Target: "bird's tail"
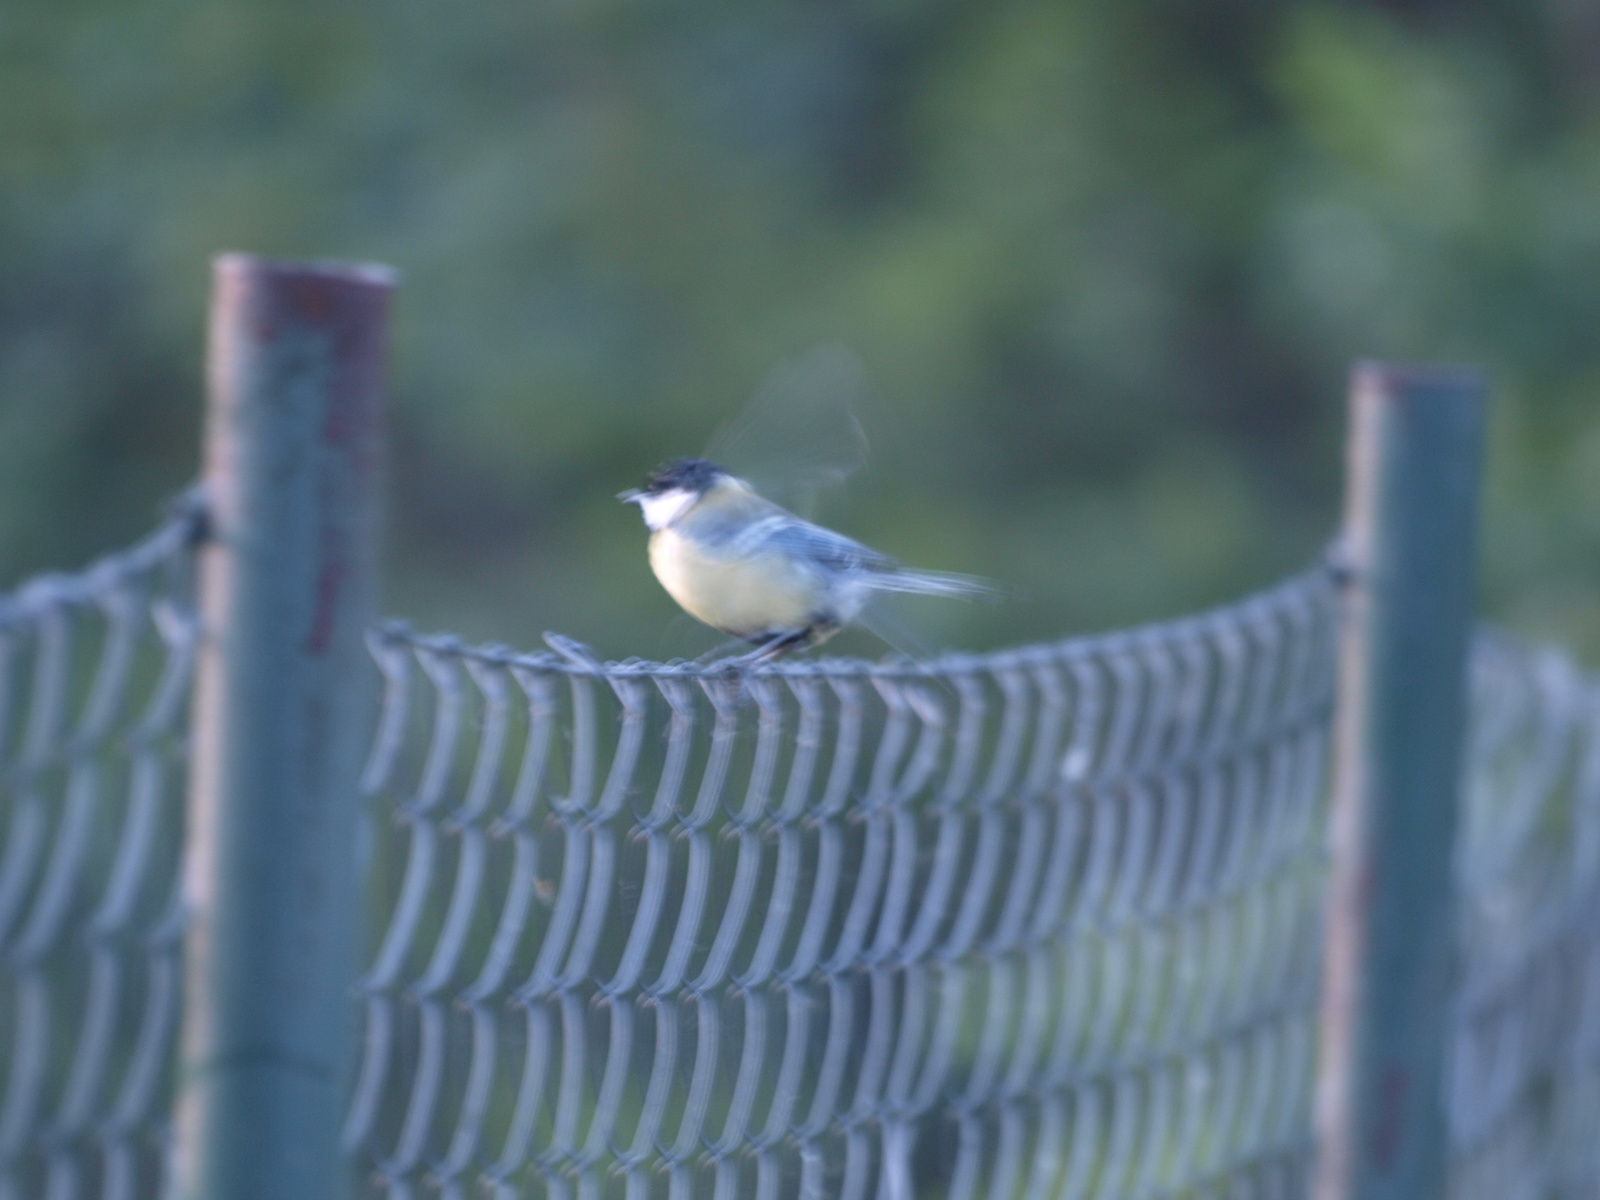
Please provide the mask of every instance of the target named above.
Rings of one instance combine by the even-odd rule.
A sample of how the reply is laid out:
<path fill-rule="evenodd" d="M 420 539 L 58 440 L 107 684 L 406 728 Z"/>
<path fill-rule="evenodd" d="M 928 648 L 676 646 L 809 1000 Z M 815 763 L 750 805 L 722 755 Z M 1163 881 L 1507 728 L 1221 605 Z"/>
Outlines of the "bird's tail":
<path fill-rule="evenodd" d="M 902 569 L 873 574 L 872 585 L 876 590 L 997 601 L 1013 595 L 1010 590 L 990 580 L 963 574 Z"/>

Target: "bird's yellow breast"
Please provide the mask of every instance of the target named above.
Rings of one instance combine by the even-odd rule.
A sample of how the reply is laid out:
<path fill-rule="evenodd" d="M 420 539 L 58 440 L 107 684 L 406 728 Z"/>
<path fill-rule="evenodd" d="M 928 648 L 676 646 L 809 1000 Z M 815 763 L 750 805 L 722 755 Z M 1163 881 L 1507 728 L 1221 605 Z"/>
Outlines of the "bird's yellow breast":
<path fill-rule="evenodd" d="M 743 558 L 710 556 L 670 527 L 653 533 L 649 543 L 650 564 L 659 582 L 680 606 L 703 623 L 736 637 L 752 637 L 764 633 L 799 630 L 812 626 L 820 599 L 818 580 L 788 559 L 770 554 Z"/>

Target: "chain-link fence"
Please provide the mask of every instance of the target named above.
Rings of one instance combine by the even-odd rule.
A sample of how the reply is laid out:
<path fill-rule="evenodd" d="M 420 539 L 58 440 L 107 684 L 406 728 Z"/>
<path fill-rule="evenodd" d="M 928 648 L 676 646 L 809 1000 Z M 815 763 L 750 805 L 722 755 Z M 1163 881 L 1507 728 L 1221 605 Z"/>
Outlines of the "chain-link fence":
<path fill-rule="evenodd" d="M 1319 805 L 1330 700 L 1333 590 L 1320 571 L 1214 615 L 1125 634 L 901 667 L 823 660 L 741 675 L 650 664 L 601 665 L 559 641 L 558 652 L 526 657 L 389 631 L 375 641 L 388 684 L 383 733 L 366 782 L 376 796 L 374 906 L 388 917 L 364 990 L 368 1042 L 348 1136 L 393 1195 L 431 1178 L 451 1190 L 482 1181 L 515 1196 L 542 1184 L 584 1195 L 1158 1195 L 1221 1179 L 1296 1180 L 1302 1167 L 1315 992 Z"/>
<path fill-rule="evenodd" d="M 1336 589 L 1321 568 L 1222 611 L 1130 632 L 921 664 L 803 660 L 736 675 L 680 664 L 600 663 L 562 639 L 532 655 L 383 627 L 370 638 L 386 692 L 362 788 L 367 820 L 360 858 L 372 937 L 367 973 L 351 985 L 362 1028 L 344 1138 L 362 1189 L 373 1195 L 1140 1197 L 1301 1195 L 1308 1157 Z M 0 1196 L 155 1196 L 165 1169 L 178 1012 L 184 735 L 194 639 L 188 518 L 80 575 L 40 578 L 0 603 Z M 1600 1085 L 1600 686 L 1563 660 L 1485 633 L 1477 642 L 1458 887 L 1462 962 L 1449 1090 L 1457 1197 L 1595 1195 Z"/>
<path fill-rule="evenodd" d="M 1480 633 L 1473 657 L 1471 728 L 1463 789 L 1464 815 L 1456 866 L 1461 971 L 1451 1019 L 1455 1028 L 1448 1103 L 1454 1152 L 1452 1194 L 1462 1200 L 1600 1196 L 1600 939 L 1600 682 L 1556 653 L 1528 651 L 1497 632 Z"/>
<path fill-rule="evenodd" d="M 77 575 L 45 575 L 0 600 L 0 1045 L 0 1195 L 10 1200 L 83 1196 L 156 1196 L 167 1140 L 173 1051 L 181 997 L 181 865 L 187 712 L 197 631 L 190 597 L 193 520 L 184 517 L 129 551 Z"/>

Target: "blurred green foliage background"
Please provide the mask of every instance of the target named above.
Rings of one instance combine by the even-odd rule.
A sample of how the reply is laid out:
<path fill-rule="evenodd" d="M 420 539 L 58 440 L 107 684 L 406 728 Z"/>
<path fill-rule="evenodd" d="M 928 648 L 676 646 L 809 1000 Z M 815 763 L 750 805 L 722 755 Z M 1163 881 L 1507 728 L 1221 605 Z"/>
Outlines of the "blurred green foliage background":
<path fill-rule="evenodd" d="M 1600 7 L 1580 0 L 1264 4 L 1234 0 L 923 0 L 795 4 L 581 0 L 544 4 L 224 0 L 10 0 L 0 8 L 0 587 L 128 542 L 196 471 L 207 260 L 217 251 L 382 260 L 402 269 L 394 342 L 389 609 L 426 625 L 523 645 L 556 628 L 616 657 L 701 650 L 647 572 L 639 515 L 613 498 L 664 456 L 698 452 L 776 363 L 832 339 L 860 353 L 874 386 L 862 413 L 874 459 L 819 515 L 911 563 L 1008 580 L 1029 598 L 999 607 L 934 604 L 914 616 L 929 640 L 979 646 L 1126 624 L 1221 601 L 1310 561 L 1337 521 L 1345 370 L 1354 356 L 1475 361 L 1491 369 L 1496 401 L 1485 524 L 1485 608 L 1523 630 L 1600 656 Z"/>

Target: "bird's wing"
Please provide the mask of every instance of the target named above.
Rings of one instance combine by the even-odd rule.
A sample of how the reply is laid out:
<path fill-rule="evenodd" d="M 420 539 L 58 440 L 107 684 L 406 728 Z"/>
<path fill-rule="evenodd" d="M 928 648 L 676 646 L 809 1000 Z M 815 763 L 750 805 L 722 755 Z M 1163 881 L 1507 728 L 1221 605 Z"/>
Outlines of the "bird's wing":
<path fill-rule="evenodd" d="M 739 550 L 744 553 L 772 552 L 816 562 L 829 569 L 840 572 L 877 574 L 896 571 L 899 565 L 894 560 L 846 536 L 783 513 L 752 522 L 739 536 Z"/>
<path fill-rule="evenodd" d="M 854 411 L 867 390 L 865 371 L 859 359 L 844 346 L 825 343 L 797 359 L 779 364 L 765 377 L 752 400 L 737 417 L 719 430 L 704 456 L 752 482 L 762 495 L 811 517 L 818 492 L 843 482 L 867 462 L 867 440 Z"/>
<path fill-rule="evenodd" d="M 981 599 L 998 599 L 1008 594 L 1005 589 L 977 576 L 908 568 L 884 554 L 839 533 L 799 519 L 773 505 L 771 514 L 752 521 L 737 534 L 732 547 L 736 555 L 776 553 L 803 561 L 812 561 L 831 571 L 850 576 L 876 590 Z"/>

